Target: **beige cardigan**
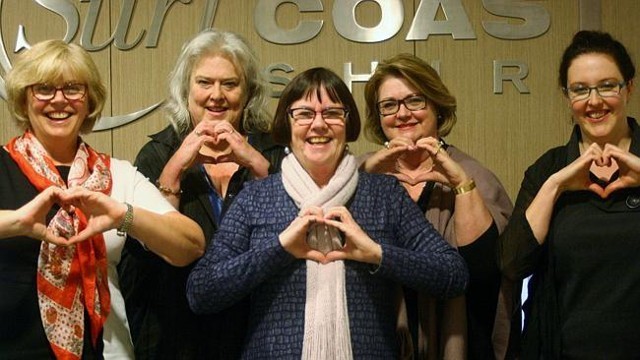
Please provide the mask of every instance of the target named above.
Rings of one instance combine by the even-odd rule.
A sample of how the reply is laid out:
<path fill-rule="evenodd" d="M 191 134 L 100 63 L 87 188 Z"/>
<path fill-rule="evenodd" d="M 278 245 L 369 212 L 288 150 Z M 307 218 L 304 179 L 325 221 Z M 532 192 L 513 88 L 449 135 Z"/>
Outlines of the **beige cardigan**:
<path fill-rule="evenodd" d="M 442 359 L 466 359 L 467 342 L 466 305 L 464 296 L 446 300 L 438 300 L 430 296 L 419 294 L 418 299 L 419 333 L 418 348 L 419 359 L 437 360 Z M 453 146 L 448 146 L 447 153 L 455 161 L 460 164 L 468 175 L 473 178 L 500 234 L 505 229 L 513 206 L 505 190 L 495 175 L 470 156 Z M 433 188 L 425 216 L 452 246 L 456 246 L 453 212 L 455 196 L 451 189 L 438 183 Z M 512 306 L 512 283 L 503 278 L 499 295 L 492 339 L 496 359 L 504 359 L 507 351 L 509 337 Z M 406 310 L 401 287 L 397 293 L 398 304 L 398 337 L 401 344 L 400 359 L 412 359 L 414 351 L 408 326 Z M 442 307 L 443 320 L 437 318 L 437 305 Z M 363 161 L 371 154 L 365 154 L 359 160 Z M 495 257 L 486 261 L 497 261 Z"/>

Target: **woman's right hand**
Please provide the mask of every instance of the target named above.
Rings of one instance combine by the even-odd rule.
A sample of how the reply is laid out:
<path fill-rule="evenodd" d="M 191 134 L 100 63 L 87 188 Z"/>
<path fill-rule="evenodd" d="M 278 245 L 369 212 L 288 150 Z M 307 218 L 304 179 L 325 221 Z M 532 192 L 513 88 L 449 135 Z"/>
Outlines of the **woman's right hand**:
<path fill-rule="evenodd" d="M 70 209 L 68 205 L 63 205 L 64 190 L 53 186 L 46 189 L 40 193 L 30 201 L 18 209 L 14 211 L 5 210 L 0 212 L 0 238 L 5 238 L 19 236 L 24 236 L 62 246 L 68 246 L 74 243 L 61 236 L 56 236 L 53 232 L 49 230 L 46 221 L 46 217 L 52 207 L 56 204 Z"/>
<path fill-rule="evenodd" d="M 399 157 L 400 157 L 408 151 L 413 149 L 416 147 L 410 139 L 402 137 L 398 137 L 386 142 L 384 147 L 373 154 L 364 161 L 361 166 L 362 170 L 369 173 L 392 174 L 397 173 L 397 162 Z"/>
<path fill-rule="evenodd" d="M 178 167 L 183 171 L 189 168 L 195 163 L 212 163 L 216 160 L 200 153 L 201 148 L 206 144 L 217 144 L 218 142 L 216 130 L 216 125 L 220 122 L 206 121 L 202 121 L 194 127 L 194 128 L 184 139 L 176 152 L 171 159 L 172 165 Z"/>
<path fill-rule="evenodd" d="M 309 227 L 314 223 L 323 221 L 322 210 L 316 207 L 312 207 L 307 209 L 293 220 L 289 225 L 279 236 L 279 240 L 284 249 L 293 256 L 298 259 L 306 259 L 324 263 L 326 258 L 320 251 L 312 249 L 307 242 L 307 235 Z"/>
<path fill-rule="evenodd" d="M 589 190 L 597 194 L 602 197 L 605 197 L 605 192 L 602 187 L 591 180 L 590 171 L 593 164 L 597 166 L 608 166 L 603 158 L 603 151 L 598 144 L 593 143 L 575 160 L 571 163 L 551 176 L 549 180 L 556 182 L 560 194 L 565 191 L 572 191 Z"/>

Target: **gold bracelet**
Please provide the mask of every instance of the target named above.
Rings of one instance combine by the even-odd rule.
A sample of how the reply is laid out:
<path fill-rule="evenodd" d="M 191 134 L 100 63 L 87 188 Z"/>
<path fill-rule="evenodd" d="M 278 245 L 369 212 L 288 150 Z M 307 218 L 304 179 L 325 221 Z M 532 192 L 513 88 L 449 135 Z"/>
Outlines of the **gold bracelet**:
<path fill-rule="evenodd" d="M 156 183 L 156 187 L 163 195 L 167 195 L 180 196 L 183 192 L 180 188 L 176 190 L 173 190 L 163 185 L 157 179 Z"/>
<path fill-rule="evenodd" d="M 467 184 L 460 185 L 454 188 L 453 187 L 453 191 L 456 195 L 461 195 L 469 192 L 476 188 L 476 186 L 475 182 L 472 178 L 471 180 L 466 183 Z"/>

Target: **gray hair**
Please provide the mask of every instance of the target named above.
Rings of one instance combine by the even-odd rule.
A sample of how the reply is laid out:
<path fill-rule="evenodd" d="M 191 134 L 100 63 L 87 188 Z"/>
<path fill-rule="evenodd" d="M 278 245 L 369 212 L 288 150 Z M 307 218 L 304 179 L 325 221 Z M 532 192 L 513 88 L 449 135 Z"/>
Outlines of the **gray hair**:
<path fill-rule="evenodd" d="M 193 127 L 188 109 L 188 99 L 190 87 L 190 79 L 194 66 L 204 57 L 215 55 L 221 55 L 233 63 L 240 75 L 246 101 L 240 125 L 240 131 L 247 132 L 259 131 L 266 132 L 270 131 L 270 116 L 266 109 L 268 90 L 266 79 L 260 68 L 258 59 L 254 52 L 239 34 L 215 29 L 208 29 L 199 33 L 184 45 L 176 63 L 169 77 L 169 95 L 164 107 L 175 130 L 183 138 Z"/>

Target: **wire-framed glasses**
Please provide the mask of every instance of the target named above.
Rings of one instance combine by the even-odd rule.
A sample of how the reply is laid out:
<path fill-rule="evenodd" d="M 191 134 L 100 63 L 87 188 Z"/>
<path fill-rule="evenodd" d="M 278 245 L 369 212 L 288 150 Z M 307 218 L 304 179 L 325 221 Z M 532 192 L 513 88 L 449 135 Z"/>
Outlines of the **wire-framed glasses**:
<path fill-rule="evenodd" d="M 348 115 L 348 110 L 341 107 L 331 107 L 325 108 L 320 111 L 316 111 L 313 109 L 305 107 L 299 107 L 297 108 L 292 108 L 288 110 L 289 115 L 295 122 L 297 124 L 305 126 L 310 125 L 314 120 L 317 114 L 320 114 L 323 120 L 328 124 L 335 125 L 344 124 L 345 120 Z"/>
<path fill-rule="evenodd" d="M 71 101 L 76 100 L 80 100 L 85 96 L 87 88 L 85 84 L 77 83 L 68 83 L 60 87 L 57 87 L 49 84 L 43 83 L 35 84 L 30 86 L 34 97 L 39 100 L 43 101 L 47 101 L 53 99 L 58 91 L 61 91 L 63 95 L 66 99 Z"/>
<path fill-rule="evenodd" d="M 399 111 L 400 105 L 403 104 L 407 109 L 411 111 L 415 111 L 424 109 L 427 105 L 427 100 L 423 95 L 413 94 L 399 100 L 395 99 L 389 99 L 383 100 L 377 103 L 378 113 L 383 116 L 387 116 L 395 114 Z"/>
<path fill-rule="evenodd" d="M 586 86 L 583 84 L 575 84 L 562 89 L 571 101 L 581 101 L 591 97 L 591 91 L 595 90 L 600 97 L 618 97 L 621 91 L 627 84 L 626 82 L 608 81 L 600 82 L 595 86 Z"/>

